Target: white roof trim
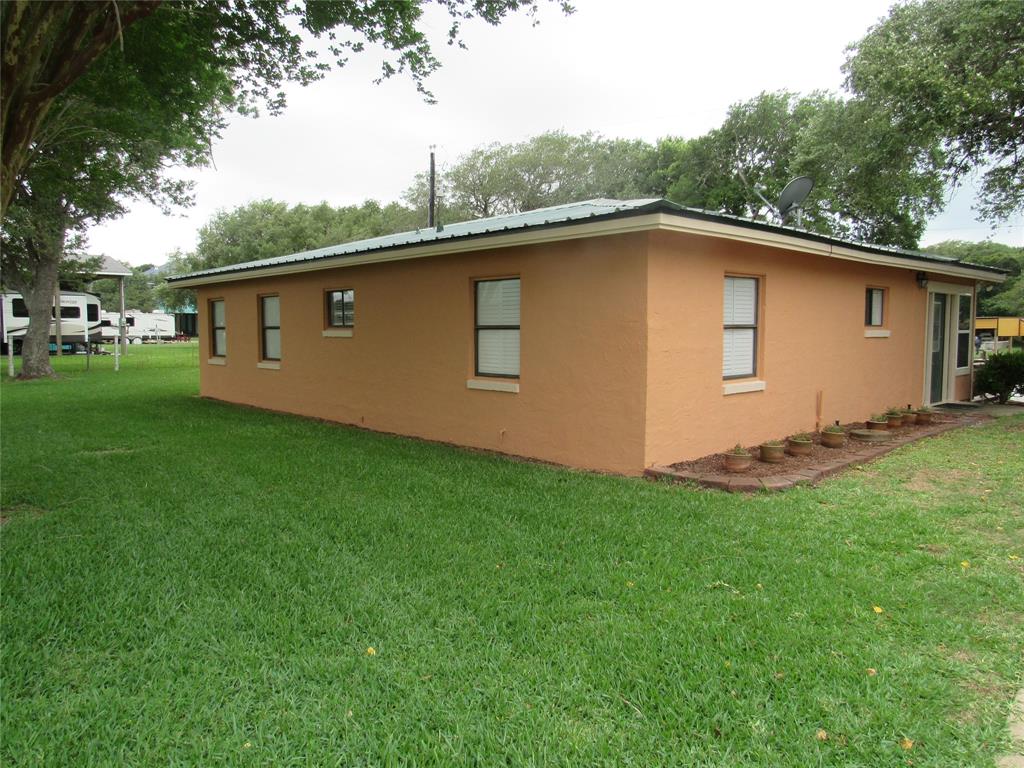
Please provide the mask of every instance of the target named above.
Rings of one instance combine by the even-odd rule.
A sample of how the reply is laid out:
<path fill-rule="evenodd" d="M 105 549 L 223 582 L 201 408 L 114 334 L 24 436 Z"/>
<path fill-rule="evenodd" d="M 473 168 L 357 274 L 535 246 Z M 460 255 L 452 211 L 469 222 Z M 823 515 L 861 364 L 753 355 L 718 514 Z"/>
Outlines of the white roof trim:
<path fill-rule="evenodd" d="M 465 239 L 433 241 L 422 245 L 299 261 L 236 272 L 213 273 L 174 281 L 173 287 L 184 288 L 368 264 L 554 242 L 591 237 L 660 230 L 723 238 L 833 258 L 981 281 L 1001 283 L 1007 278 L 1003 275 L 950 262 L 918 260 L 897 254 L 876 253 L 782 233 L 665 213 L 649 213 L 600 221 L 532 229 Z"/>

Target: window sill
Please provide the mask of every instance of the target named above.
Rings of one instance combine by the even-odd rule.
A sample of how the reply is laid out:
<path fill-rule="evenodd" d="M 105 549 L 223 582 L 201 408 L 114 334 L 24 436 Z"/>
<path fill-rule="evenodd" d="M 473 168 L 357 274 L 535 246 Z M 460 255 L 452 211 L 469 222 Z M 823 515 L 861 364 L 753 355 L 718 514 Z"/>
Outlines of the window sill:
<path fill-rule="evenodd" d="M 730 395 L 764 391 L 766 388 L 766 381 L 754 380 L 752 381 L 744 381 L 740 382 L 724 383 L 722 389 L 723 395 Z"/>
<path fill-rule="evenodd" d="M 507 381 L 487 379 L 468 379 L 466 382 L 467 389 L 490 391 L 513 393 L 518 393 L 520 389 L 519 381 L 511 380 Z"/>
<path fill-rule="evenodd" d="M 891 337 L 891 330 L 885 329 L 864 329 L 864 338 L 887 338 Z"/>
<path fill-rule="evenodd" d="M 353 328 L 332 328 L 330 329 L 326 329 L 322 331 L 322 337 L 327 338 L 348 338 L 353 337 Z"/>
<path fill-rule="evenodd" d="M 213 365 L 226 366 L 226 358 L 222 357 L 212 357 L 207 360 L 208 365 Z"/>
<path fill-rule="evenodd" d="M 280 369 L 281 365 L 279 361 L 262 361 L 258 362 L 256 367 L 259 369 L 276 370 Z"/>
<path fill-rule="evenodd" d="M 971 374 L 973 368 L 969 367 L 959 367 L 954 369 L 954 376 L 965 376 Z"/>

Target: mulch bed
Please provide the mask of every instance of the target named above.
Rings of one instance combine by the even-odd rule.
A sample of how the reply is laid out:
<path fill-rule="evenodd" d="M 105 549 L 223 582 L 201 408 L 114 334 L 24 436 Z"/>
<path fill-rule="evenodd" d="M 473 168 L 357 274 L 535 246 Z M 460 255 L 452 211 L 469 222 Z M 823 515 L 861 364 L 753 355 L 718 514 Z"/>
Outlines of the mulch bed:
<path fill-rule="evenodd" d="M 813 443 L 810 456 L 792 456 L 787 453 L 781 463 L 760 462 L 758 446 L 747 447 L 754 459 L 749 468 L 741 472 L 728 472 L 725 468 L 725 460 L 722 454 L 715 454 L 665 467 L 652 467 L 645 473 L 651 477 L 693 482 L 704 486 L 725 490 L 747 492 L 765 489 L 780 490 L 802 483 L 812 483 L 849 467 L 868 461 L 907 443 L 977 421 L 979 417 L 972 415 L 959 416 L 934 413 L 932 424 L 907 426 L 886 431 L 891 439 L 881 443 L 856 442 L 848 436 L 845 447 L 836 449 L 821 446 L 819 433 L 812 435 Z M 843 425 L 846 431 L 865 428 L 862 422 Z"/>

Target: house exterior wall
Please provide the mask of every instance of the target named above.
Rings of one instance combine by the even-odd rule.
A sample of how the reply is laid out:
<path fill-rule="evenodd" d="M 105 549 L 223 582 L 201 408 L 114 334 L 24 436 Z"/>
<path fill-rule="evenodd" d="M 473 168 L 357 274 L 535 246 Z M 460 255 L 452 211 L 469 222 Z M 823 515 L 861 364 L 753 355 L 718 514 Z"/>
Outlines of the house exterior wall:
<path fill-rule="evenodd" d="M 651 230 L 209 284 L 198 290 L 202 396 L 591 469 L 637 474 L 649 465 L 670 463 L 815 428 L 819 424 L 858 421 L 891 405 L 921 404 L 924 386 L 928 291 L 917 286 L 914 270 L 867 264 L 719 237 Z M 521 372 L 516 393 L 466 388 L 474 373 L 474 280 L 512 276 L 521 278 Z M 754 276 L 760 279 L 757 374 L 750 380 L 722 381 L 724 276 Z M 280 296 L 282 360 L 277 370 L 260 365 L 259 296 Z M 324 337 L 326 290 L 355 289 L 355 320 L 351 337 Z M 227 357 L 211 362 L 209 301 L 224 299 L 227 319 Z M 883 326 L 867 334 L 863 318 L 866 287 L 886 288 Z M 724 385 L 755 383 L 764 390 L 725 394 Z M 956 397 L 969 397 L 970 376 L 955 380 Z"/>
<path fill-rule="evenodd" d="M 646 235 L 641 233 L 333 269 L 207 285 L 198 290 L 202 396 L 212 398 L 593 469 L 637 474 L 644 466 Z M 521 277 L 521 372 L 519 393 L 467 390 L 467 380 L 474 377 L 474 278 Z M 280 295 L 282 359 L 278 370 L 259 368 L 258 295 Z M 355 325 L 351 338 L 325 338 L 325 290 L 355 289 Z M 225 300 L 228 351 L 223 365 L 211 364 L 209 300 Z"/>
<path fill-rule="evenodd" d="M 646 443 L 645 465 L 669 463 L 703 456 L 741 443 L 748 445 L 817 427 L 819 395 L 821 424 L 861 420 L 889 406 L 922 403 L 927 292 L 917 286 L 913 271 L 816 256 L 772 247 L 703 236 L 659 231 L 649 233 Z M 764 390 L 723 395 L 723 293 L 726 274 L 761 277 L 757 381 L 764 381 Z M 887 288 L 883 329 L 892 332 L 888 337 L 865 337 L 865 291 L 868 286 Z"/>

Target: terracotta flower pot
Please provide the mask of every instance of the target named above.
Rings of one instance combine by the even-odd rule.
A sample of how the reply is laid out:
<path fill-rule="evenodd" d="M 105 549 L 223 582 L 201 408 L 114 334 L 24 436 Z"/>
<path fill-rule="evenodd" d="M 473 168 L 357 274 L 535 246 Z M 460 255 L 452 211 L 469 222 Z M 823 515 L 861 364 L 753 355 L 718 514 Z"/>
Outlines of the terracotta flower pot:
<path fill-rule="evenodd" d="M 888 420 L 880 421 L 868 420 L 866 423 L 867 428 L 870 430 L 885 430 L 889 428 L 889 424 Z"/>
<path fill-rule="evenodd" d="M 797 440 L 789 439 L 787 442 L 787 450 L 790 455 L 797 456 L 805 456 L 810 455 L 814 443 L 810 440 Z"/>
<path fill-rule="evenodd" d="M 753 460 L 753 456 L 749 454 L 740 454 L 724 453 L 725 470 L 729 472 L 742 472 L 749 468 Z"/>
<path fill-rule="evenodd" d="M 784 445 L 766 445 L 762 444 L 760 447 L 760 460 L 767 463 L 781 463 L 784 459 Z"/>
<path fill-rule="evenodd" d="M 845 433 L 839 432 L 826 432 L 821 432 L 821 443 L 824 447 L 833 448 L 843 448 L 846 441 L 846 437 Z"/>
<path fill-rule="evenodd" d="M 932 412 L 920 412 L 920 411 L 916 413 L 916 420 L 918 424 L 926 425 L 933 423 L 933 416 Z"/>
<path fill-rule="evenodd" d="M 887 416 L 887 423 L 889 428 L 893 429 L 901 427 L 903 424 L 903 419 L 902 415 L 891 414 Z"/>
<path fill-rule="evenodd" d="M 906 412 L 906 411 L 902 414 L 903 422 L 903 426 L 909 426 L 918 423 L 917 413 L 913 412 Z"/>

